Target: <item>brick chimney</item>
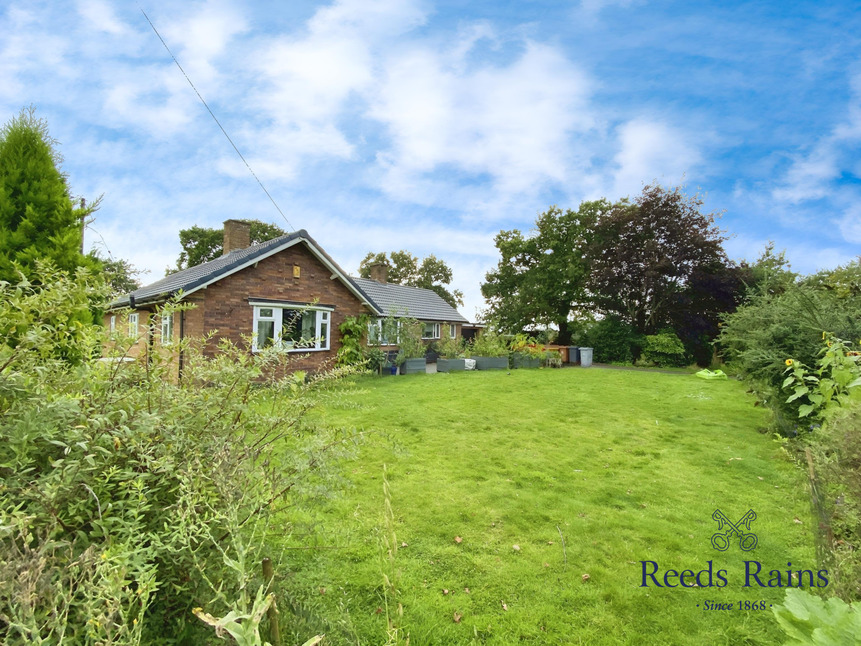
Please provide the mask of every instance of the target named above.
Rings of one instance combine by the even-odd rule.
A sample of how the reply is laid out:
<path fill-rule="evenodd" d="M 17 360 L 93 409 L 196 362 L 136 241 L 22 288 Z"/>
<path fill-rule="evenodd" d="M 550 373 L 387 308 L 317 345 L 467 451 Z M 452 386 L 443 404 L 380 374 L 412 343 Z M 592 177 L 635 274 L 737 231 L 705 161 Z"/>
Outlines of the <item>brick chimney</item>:
<path fill-rule="evenodd" d="M 244 249 L 250 246 L 250 225 L 239 220 L 230 219 L 223 222 L 223 255 L 226 255 L 232 251 Z"/>
<path fill-rule="evenodd" d="M 383 284 L 387 283 L 388 264 L 384 263 L 376 263 L 371 265 L 369 269 L 371 279 Z"/>

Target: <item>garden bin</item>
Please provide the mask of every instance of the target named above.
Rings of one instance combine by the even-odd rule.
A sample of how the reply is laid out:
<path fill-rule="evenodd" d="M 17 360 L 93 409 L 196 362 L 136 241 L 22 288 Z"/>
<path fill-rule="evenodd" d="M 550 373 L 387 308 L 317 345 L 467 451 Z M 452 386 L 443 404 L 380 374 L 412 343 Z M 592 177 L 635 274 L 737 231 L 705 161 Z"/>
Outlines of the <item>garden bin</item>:
<path fill-rule="evenodd" d="M 580 361 L 580 365 L 583 367 L 590 367 L 592 364 L 593 348 L 579 347 Z"/>
<path fill-rule="evenodd" d="M 579 347 L 575 346 L 570 346 L 568 350 L 568 363 L 573 364 L 580 362 Z"/>

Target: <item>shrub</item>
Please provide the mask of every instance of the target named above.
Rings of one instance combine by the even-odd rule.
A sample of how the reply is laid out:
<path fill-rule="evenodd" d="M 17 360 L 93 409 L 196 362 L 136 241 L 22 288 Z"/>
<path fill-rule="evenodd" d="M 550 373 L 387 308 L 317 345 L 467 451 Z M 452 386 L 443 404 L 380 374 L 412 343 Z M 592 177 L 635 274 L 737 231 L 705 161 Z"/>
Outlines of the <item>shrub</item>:
<path fill-rule="evenodd" d="M 631 363 L 635 356 L 639 338 L 633 327 L 614 316 L 608 316 L 594 324 L 585 334 L 586 347 L 592 347 L 594 351 L 594 361 L 606 363 L 616 362 Z"/>
<path fill-rule="evenodd" d="M 508 347 L 505 338 L 494 329 L 489 327 L 481 331 L 481 332 L 473 342 L 470 352 L 471 356 L 492 357 L 500 357 L 507 356 L 508 352 Z"/>
<path fill-rule="evenodd" d="M 426 346 L 422 339 L 423 324 L 416 320 L 411 318 L 403 318 L 399 320 L 398 337 L 398 345 L 400 349 L 398 359 L 401 363 L 406 359 L 416 359 L 425 357 L 426 350 Z"/>
<path fill-rule="evenodd" d="M 288 370 L 289 355 L 273 348 L 256 354 L 224 342 L 217 357 L 207 360 L 186 342 L 181 348 L 187 358 L 182 384 L 171 378 L 170 358 L 154 345 L 140 361 L 123 361 L 132 340 L 117 339 L 112 360 L 87 359 L 76 365 L 63 358 L 62 348 L 74 337 L 81 357 L 93 357 L 103 339 L 103 328 L 62 316 L 63 307 L 73 312 L 91 299 L 93 287 L 85 274 L 73 279 L 42 266 L 39 285 L 0 285 L 0 424 L 0 586 L 0 642 L 100 644 L 206 643 L 212 630 L 191 613 L 194 607 L 207 617 L 251 616 L 265 595 L 257 568 L 268 526 L 289 493 L 294 501 L 304 500 L 328 463 L 326 446 L 340 447 L 340 438 L 324 429 L 309 429 L 302 417 L 334 375 L 306 382 L 303 374 L 283 377 L 262 390 L 257 385 L 263 374 Z M 41 312 L 53 313 L 48 324 L 38 318 Z M 280 516 L 280 532 L 290 525 Z"/>
<path fill-rule="evenodd" d="M 441 357 L 450 359 L 460 358 L 464 353 L 465 350 L 463 338 L 459 337 L 445 336 L 437 345 L 437 349 Z"/>
<path fill-rule="evenodd" d="M 366 342 L 370 317 L 365 314 L 357 316 L 347 316 L 338 328 L 341 333 L 341 346 L 337 353 L 337 364 L 341 366 L 356 365 L 364 365 L 368 358 L 366 354 Z"/>
<path fill-rule="evenodd" d="M 848 601 L 861 601 L 861 435 L 857 432 L 861 425 L 861 405 L 856 404 L 838 411 L 815 433 L 807 434 L 804 439 L 813 460 L 815 474 L 812 489 L 817 506 L 820 547 L 826 552 L 820 556 L 825 562 L 833 578 L 829 587 L 833 593 Z"/>
<path fill-rule="evenodd" d="M 807 366 L 815 365 L 819 356 L 823 331 L 843 339 L 861 339 L 861 282 L 858 278 L 861 266 L 857 261 L 846 266 L 810 276 L 797 283 L 782 283 L 779 290 L 761 289 L 751 293 L 746 304 L 724 319 L 717 344 L 730 368 L 746 379 L 775 414 L 775 425 L 782 434 L 795 434 L 799 403 L 786 403 L 786 395 L 781 392 L 788 358 Z"/>
<path fill-rule="evenodd" d="M 684 345 L 673 330 L 663 330 L 657 334 L 646 336 L 643 351 L 644 358 L 648 361 L 662 367 L 681 367 L 688 364 Z"/>

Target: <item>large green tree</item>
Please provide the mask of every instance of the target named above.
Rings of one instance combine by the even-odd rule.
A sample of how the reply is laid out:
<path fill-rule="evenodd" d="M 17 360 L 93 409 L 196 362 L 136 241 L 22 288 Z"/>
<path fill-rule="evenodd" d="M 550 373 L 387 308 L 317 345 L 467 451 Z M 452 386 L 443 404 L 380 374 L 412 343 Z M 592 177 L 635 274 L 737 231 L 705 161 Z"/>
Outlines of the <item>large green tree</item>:
<path fill-rule="evenodd" d="M 687 197 L 679 187 L 667 189 L 658 185 L 648 185 L 633 202 L 626 199 L 617 203 L 597 220 L 588 253 L 591 269 L 589 288 L 596 305 L 604 314 L 613 314 L 631 325 L 641 334 L 653 334 L 664 326 L 671 325 L 679 305 L 692 306 L 707 293 L 709 283 L 725 272 L 728 262 L 722 246 L 725 237 L 715 223 L 715 213 L 701 213 L 702 201 L 698 196 Z"/>
<path fill-rule="evenodd" d="M 72 200 L 66 177 L 59 169 L 62 159 L 56 149 L 57 142 L 51 138 L 46 121 L 36 117 L 34 108 L 28 108 L 4 125 L 0 133 L 0 279 L 17 283 L 19 272 L 29 277 L 33 274 L 36 260 L 48 260 L 61 270 L 71 271 L 80 266 L 97 267 L 97 262 L 81 253 L 83 229 L 86 217 L 97 208 L 98 200 L 86 208 L 82 200 Z"/>
<path fill-rule="evenodd" d="M 494 238 L 501 257 L 496 268 L 486 274 L 486 280 L 481 289 L 490 306 L 490 316 L 508 331 L 517 331 L 535 326 L 553 324 L 559 328 L 559 343 L 570 344 L 572 318 L 589 302 L 586 286 L 589 275 L 589 263 L 583 252 L 591 242 L 595 222 L 610 210 L 611 204 L 605 200 L 582 202 L 578 210 L 562 210 L 554 205 L 538 216 L 533 230 L 526 236 L 518 230 L 502 231 Z"/>
<path fill-rule="evenodd" d="M 193 226 L 187 229 L 180 230 L 179 235 L 182 250 L 178 259 L 176 269 L 180 270 L 195 266 L 215 259 L 221 256 L 223 252 L 223 230 L 219 228 L 212 228 Z M 258 244 L 285 235 L 285 231 L 276 225 L 252 219 L 240 220 L 250 225 L 250 239 L 252 244 Z"/>
<path fill-rule="evenodd" d="M 391 283 L 423 288 L 432 290 L 438 294 L 453 307 L 463 305 L 463 291 L 449 289 L 453 276 L 451 268 L 442 260 L 437 258 L 432 254 L 421 260 L 405 250 L 389 252 L 368 253 L 359 265 L 359 275 L 364 278 L 370 278 L 370 269 L 373 265 L 381 263 L 388 265 L 387 281 Z"/>

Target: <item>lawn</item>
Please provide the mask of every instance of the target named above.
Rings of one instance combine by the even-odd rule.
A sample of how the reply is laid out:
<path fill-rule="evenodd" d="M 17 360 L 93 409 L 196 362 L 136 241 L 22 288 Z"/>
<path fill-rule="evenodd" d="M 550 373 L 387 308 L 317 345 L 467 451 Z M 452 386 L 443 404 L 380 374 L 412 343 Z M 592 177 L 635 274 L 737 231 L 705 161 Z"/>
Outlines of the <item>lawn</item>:
<path fill-rule="evenodd" d="M 343 618 L 324 626 L 332 643 L 382 644 L 387 640 L 383 573 L 395 574 L 403 609 L 402 628 L 412 644 L 771 644 L 783 641 L 767 605 L 783 600 L 782 588 L 745 587 L 745 561 L 759 561 L 763 585 L 772 569 L 799 569 L 817 570 L 804 475 L 763 428 L 768 419 L 738 381 L 707 382 L 688 375 L 592 368 L 355 378 L 341 395 L 316 413 L 323 423 L 373 431 L 361 446 L 357 460 L 344 466 L 352 485 L 315 517 L 316 547 L 311 550 L 295 526 L 287 541 L 288 553 L 290 588 L 302 600 L 313 627 L 315 615 Z M 758 516 L 751 526 L 759 541 L 754 551 L 742 552 L 737 537 L 723 553 L 711 546 L 716 508 L 734 522 L 752 508 Z M 381 558 L 386 528 L 382 465 L 386 465 L 398 547 L 394 570 Z M 667 570 L 699 572 L 712 562 L 712 588 L 703 573 L 698 587 L 664 585 Z M 643 587 L 643 560 L 657 563 L 658 574 Z M 711 602 L 733 604 L 733 610 L 706 610 Z M 765 601 L 766 610 L 744 610 L 744 603 Z"/>

